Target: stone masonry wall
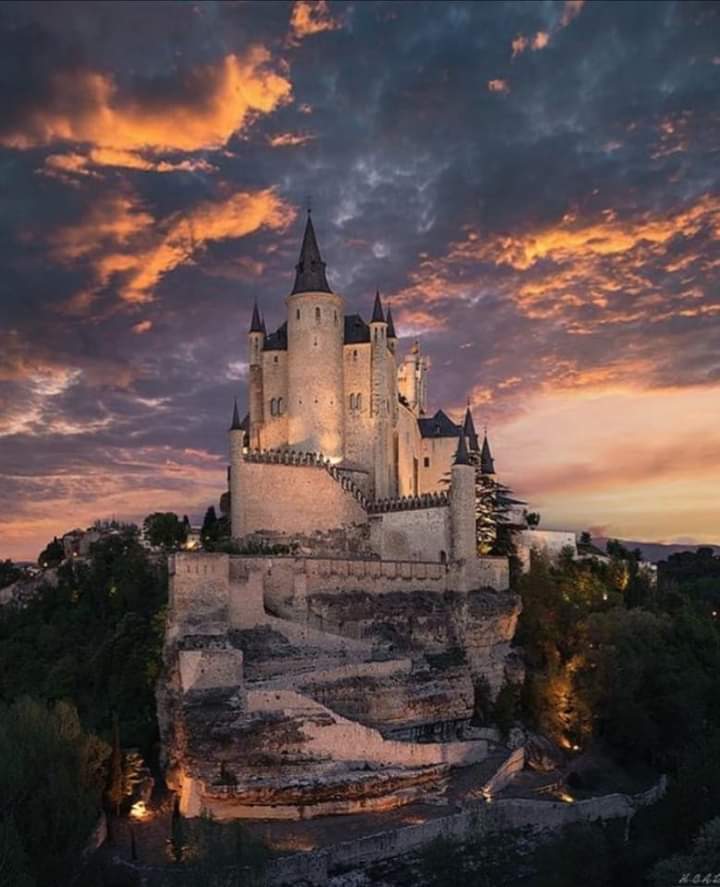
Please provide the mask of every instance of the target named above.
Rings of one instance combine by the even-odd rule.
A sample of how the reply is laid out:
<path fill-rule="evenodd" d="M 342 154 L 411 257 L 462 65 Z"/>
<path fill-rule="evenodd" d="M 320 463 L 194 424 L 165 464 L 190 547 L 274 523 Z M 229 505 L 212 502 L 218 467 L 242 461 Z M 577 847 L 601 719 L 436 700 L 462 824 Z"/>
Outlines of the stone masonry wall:
<path fill-rule="evenodd" d="M 438 561 L 450 558 L 450 516 L 448 506 L 401 511 L 392 511 L 372 516 L 370 524 L 371 530 L 371 543 L 382 559 L 393 560 L 411 560 Z"/>
<path fill-rule="evenodd" d="M 332 477 L 325 471 L 315 466 L 260 462 L 248 462 L 241 459 L 233 463 L 232 530 L 234 538 L 240 538 L 250 533 L 272 532 L 290 535 L 324 531 L 366 522 L 368 517 L 359 502 Z"/>

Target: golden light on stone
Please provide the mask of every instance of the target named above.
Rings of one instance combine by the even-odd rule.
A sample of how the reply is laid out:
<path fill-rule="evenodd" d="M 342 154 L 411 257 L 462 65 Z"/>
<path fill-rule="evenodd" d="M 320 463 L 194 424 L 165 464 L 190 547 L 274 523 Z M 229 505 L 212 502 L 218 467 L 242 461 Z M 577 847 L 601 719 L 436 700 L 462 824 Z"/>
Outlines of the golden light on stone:
<path fill-rule="evenodd" d="M 130 818 L 137 820 L 145 820 L 151 817 L 151 812 L 147 807 L 144 801 L 140 800 L 133 804 L 130 810 Z"/>

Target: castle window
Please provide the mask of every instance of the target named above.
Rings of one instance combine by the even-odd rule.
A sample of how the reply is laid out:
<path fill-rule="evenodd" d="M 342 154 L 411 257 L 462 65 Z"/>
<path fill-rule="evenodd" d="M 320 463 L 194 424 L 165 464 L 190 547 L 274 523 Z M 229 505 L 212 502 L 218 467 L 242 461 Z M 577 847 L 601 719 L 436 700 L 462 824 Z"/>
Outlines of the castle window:
<path fill-rule="evenodd" d="M 284 407 L 283 398 L 281 397 L 277 399 L 277 415 L 279 416 L 283 415 L 284 409 Z"/>
<path fill-rule="evenodd" d="M 349 406 L 350 410 L 354 410 L 355 406 L 355 395 L 351 393 L 349 396 Z"/>
<path fill-rule="evenodd" d="M 315 310 L 315 319 L 318 323 L 321 319 L 321 311 L 320 307 L 316 307 Z"/>
<path fill-rule="evenodd" d="M 354 349 L 353 352 L 353 360 L 357 360 L 358 354 L 358 353 L 357 349 Z"/>
<path fill-rule="evenodd" d="M 299 320 L 300 318 L 300 311 L 299 307 L 296 311 L 296 319 Z"/>
<path fill-rule="evenodd" d="M 424 457 L 424 466 L 425 468 L 429 468 L 430 466 L 430 458 L 428 457 Z"/>
<path fill-rule="evenodd" d="M 276 416 L 277 414 L 277 402 L 275 398 L 272 398 L 270 402 L 270 412 L 272 416 Z"/>
<path fill-rule="evenodd" d="M 338 323 L 338 318 L 337 311 L 334 311 L 334 322 L 336 326 Z"/>
<path fill-rule="evenodd" d="M 278 356 L 274 356 L 273 361 L 274 363 L 278 363 Z"/>
<path fill-rule="evenodd" d="M 361 392 L 356 395 L 356 409 L 360 410 L 362 406 Z"/>

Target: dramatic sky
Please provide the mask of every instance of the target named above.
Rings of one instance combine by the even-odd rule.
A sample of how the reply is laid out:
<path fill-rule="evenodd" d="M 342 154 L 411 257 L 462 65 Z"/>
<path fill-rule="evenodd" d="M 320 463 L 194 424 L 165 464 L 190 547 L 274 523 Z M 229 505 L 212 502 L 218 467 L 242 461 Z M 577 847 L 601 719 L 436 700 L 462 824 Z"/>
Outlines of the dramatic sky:
<path fill-rule="evenodd" d="M 332 286 L 367 316 L 376 285 L 393 306 L 403 351 L 417 338 L 432 362 L 431 403 L 456 415 L 470 396 L 478 425 L 488 424 L 500 476 L 543 514 L 543 525 L 660 541 L 720 541 L 720 4 L 687 2 L 315 3 L 299 2 L 3 3 L 0 11 L 0 557 L 32 558 L 52 535 L 106 516 L 137 519 L 158 508 L 199 516 L 224 490 L 227 429 L 234 395 L 245 405 L 246 333 L 252 300 L 258 296 L 270 326 L 282 321 L 308 197 Z"/>

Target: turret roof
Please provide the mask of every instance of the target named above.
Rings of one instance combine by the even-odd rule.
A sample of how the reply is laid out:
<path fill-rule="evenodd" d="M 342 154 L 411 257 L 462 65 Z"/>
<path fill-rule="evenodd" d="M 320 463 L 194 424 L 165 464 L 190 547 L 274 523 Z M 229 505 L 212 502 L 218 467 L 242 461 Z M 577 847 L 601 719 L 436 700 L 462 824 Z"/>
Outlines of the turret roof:
<path fill-rule="evenodd" d="M 481 455 L 481 470 L 483 474 L 495 474 L 494 461 L 491 452 L 487 436 L 487 433 L 485 433 L 482 446 Z"/>
<path fill-rule="evenodd" d="M 394 326 L 391 309 L 388 308 L 386 319 L 388 326 L 387 335 L 388 339 L 396 339 L 397 337 Z"/>
<path fill-rule="evenodd" d="M 230 430 L 241 430 L 241 425 L 237 403 L 237 399 L 235 399 Z"/>
<path fill-rule="evenodd" d="M 263 348 L 264 351 L 287 351 L 287 322 L 284 322 L 277 330 L 277 331 L 265 337 Z"/>
<path fill-rule="evenodd" d="M 253 306 L 253 309 L 249 333 L 265 332 L 264 323 L 261 319 L 257 301 L 256 299 Z"/>
<path fill-rule="evenodd" d="M 382 306 L 379 290 L 376 293 L 372 317 L 370 322 L 375 323 L 377 322 L 382 323 L 386 322 Z"/>
<path fill-rule="evenodd" d="M 313 226 L 310 211 L 308 211 L 307 220 L 299 260 L 296 266 L 296 273 L 295 282 L 292 290 L 292 294 L 307 292 L 332 292 L 327 280 L 325 270 L 326 264 L 322 261 Z"/>
<path fill-rule="evenodd" d="M 468 451 L 465 438 L 465 434 L 461 433 L 458 438 L 458 444 L 454 459 L 454 465 L 468 465 L 470 464 Z"/>
<path fill-rule="evenodd" d="M 479 448 L 479 443 L 477 434 L 475 428 L 470 406 L 468 404 L 464 420 L 463 430 L 465 435 L 468 439 L 469 446 L 471 451 L 477 451 Z"/>

